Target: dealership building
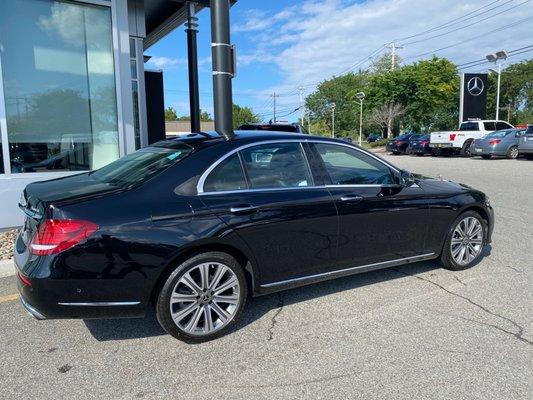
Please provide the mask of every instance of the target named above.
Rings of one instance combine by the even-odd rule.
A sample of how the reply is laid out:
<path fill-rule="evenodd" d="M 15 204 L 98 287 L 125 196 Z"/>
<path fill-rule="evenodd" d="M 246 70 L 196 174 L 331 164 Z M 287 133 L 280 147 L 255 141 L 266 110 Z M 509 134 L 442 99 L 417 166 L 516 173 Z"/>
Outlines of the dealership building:
<path fill-rule="evenodd" d="M 24 215 L 17 209 L 21 191 L 29 183 L 96 169 L 165 136 L 162 72 L 144 70 L 144 51 L 173 30 L 188 22 L 187 36 L 175 46 L 189 46 L 189 58 L 196 55 L 196 11 L 210 5 L 210 1 L 150 0 L 1 0 L 0 6 L 0 228 L 21 225 Z M 213 4 L 226 2 L 216 16 L 227 18 L 224 22 L 229 25 L 228 0 L 211 0 Z M 197 84 L 197 71 L 189 62 L 190 84 Z M 212 15 L 212 27 L 216 21 Z"/>

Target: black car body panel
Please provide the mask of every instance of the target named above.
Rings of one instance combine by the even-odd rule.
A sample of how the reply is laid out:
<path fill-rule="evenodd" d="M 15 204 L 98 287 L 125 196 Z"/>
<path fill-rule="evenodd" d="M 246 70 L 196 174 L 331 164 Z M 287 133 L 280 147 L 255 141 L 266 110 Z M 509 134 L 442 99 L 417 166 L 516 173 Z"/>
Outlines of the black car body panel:
<path fill-rule="evenodd" d="M 406 152 L 410 154 L 423 155 L 427 155 L 432 154 L 432 150 L 429 146 L 430 142 L 430 135 L 423 135 L 421 136 L 416 136 L 410 138 L 408 147 Z"/>
<path fill-rule="evenodd" d="M 31 279 L 31 287 L 19 280 L 19 289 L 25 305 L 45 318 L 77 318 L 134 317 L 144 315 L 166 274 L 182 261 L 193 254 L 210 249 L 229 252 L 245 265 L 253 294 L 258 295 L 338 276 L 438 257 L 450 225 L 463 209 L 474 208 L 485 217 L 492 233 L 493 213 L 484 194 L 462 185 L 416 176 L 414 185 L 332 185 L 311 144 L 316 141 L 362 150 L 339 140 L 281 133 L 239 133 L 234 141 L 208 135 L 174 140 L 187 142 L 193 149 L 190 154 L 140 185 L 123 187 L 102 184 L 89 173 L 28 185 L 20 206 L 29 215 L 16 243 L 14 260 L 21 276 Z M 247 146 L 285 140 L 300 143 L 312 170 L 314 186 L 279 190 L 245 190 L 226 193 L 198 193 L 199 181 L 209 168 L 226 155 Z M 29 251 L 29 242 L 44 219 L 83 219 L 97 224 L 99 229 L 84 241 L 60 253 L 48 256 L 36 256 Z M 254 204 L 253 213 L 230 213 L 231 207 Z M 357 196 L 363 200 L 356 203 L 340 201 L 344 196 Z M 381 159 L 398 178 L 401 172 Z"/>

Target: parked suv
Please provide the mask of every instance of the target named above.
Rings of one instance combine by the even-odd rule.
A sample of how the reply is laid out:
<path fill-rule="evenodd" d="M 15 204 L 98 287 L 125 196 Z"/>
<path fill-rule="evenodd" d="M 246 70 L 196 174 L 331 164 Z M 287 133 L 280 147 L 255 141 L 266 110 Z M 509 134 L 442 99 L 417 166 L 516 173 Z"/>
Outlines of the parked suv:
<path fill-rule="evenodd" d="M 431 134 L 430 146 L 434 151 L 435 155 L 444 155 L 459 154 L 463 156 L 470 156 L 470 147 L 474 139 L 480 139 L 490 132 L 501 130 L 513 129 L 514 127 L 507 122 L 494 120 L 469 120 L 461 123 L 457 131 L 453 131 L 435 132 Z"/>
<path fill-rule="evenodd" d="M 521 138 L 519 144 L 519 153 L 520 155 L 524 155 L 528 160 L 533 160 L 533 125 L 528 125 L 527 129 L 525 133 Z"/>

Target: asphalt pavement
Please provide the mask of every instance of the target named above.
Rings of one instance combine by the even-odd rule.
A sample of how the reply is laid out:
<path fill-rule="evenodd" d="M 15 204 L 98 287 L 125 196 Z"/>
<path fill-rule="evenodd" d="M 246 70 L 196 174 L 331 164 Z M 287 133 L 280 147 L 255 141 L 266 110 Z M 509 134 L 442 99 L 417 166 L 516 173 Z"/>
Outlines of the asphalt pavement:
<path fill-rule="evenodd" d="M 455 399 L 530 399 L 533 395 L 532 275 L 533 271 L 533 162 L 522 160 L 493 160 L 396 156 L 384 156 L 399 167 L 430 176 L 438 175 L 479 188 L 489 195 L 496 212 L 496 225 L 492 243 L 482 261 L 472 269 L 455 273 L 441 269 L 438 262 L 427 262 L 363 274 L 254 299 L 248 305 L 235 331 L 221 339 L 198 345 L 185 344 L 165 334 L 151 314 L 143 319 L 86 321 L 80 320 L 37 321 L 27 315 L 17 301 L 14 276 L 0 278 L 0 398 L 153 399 L 165 398 L 188 399 Z"/>

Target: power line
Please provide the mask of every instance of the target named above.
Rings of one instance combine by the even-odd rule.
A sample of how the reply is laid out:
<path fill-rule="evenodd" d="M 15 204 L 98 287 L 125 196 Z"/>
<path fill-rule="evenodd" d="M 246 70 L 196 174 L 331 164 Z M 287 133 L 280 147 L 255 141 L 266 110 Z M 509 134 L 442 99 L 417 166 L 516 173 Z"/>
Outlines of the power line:
<path fill-rule="evenodd" d="M 482 58 L 480 59 L 468 62 L 466 62 L 462 64 L 458 64 L 457 67 L 465 67 L 470 64 L 480 63 L 484 63 L 489 61 L 485 59 L 487 58 Z M 512 53 L 515 53 L 522 50 L 532 48 L 533 46 L 533 45 L 529 45 L 529 46 L 522 47 L 518 49 L 512 50 L 507 53 L 510 55 L 515 55 Z"/>
<path fill-rule="evenodd" d="M 507 12 L 511 10 L 521 6 L 524 4 L 529 2 L 531 0 L 527 0 L 518 4 L 499 12 L 471 23 L 457 28 L 452 29 L 452 30 L 435 35 L 420 39 L 404 43 L 404 45 L 409 45 L 418 43 L 422 42 L 436 38 L 448 35 L 485 21 L 492 18 Z M 507 4 L 508 2 L 501 5 Z M 474 16 L 478 17 L 479 15 Z M 509 0 L 512 1 L 514 0 Z M 460 21 L 463 22 L 465 21 Z"/>
<path fill-rule="evenodd" d="M 508 52 L 508 58 L 525 53 L 533 51 L 533 46 L 528 46 L 523 48 L 517 49 L 513 51 Z M 457 68 L 460 70 L 467 69 L 489 63 L 489 61 L 485 59 L 481 59 L 483 60 L 477 60 L 482 62 L 473 62 L 462 64 L 463 66 L 462 68 Z M 473 65 L 468 65 L 468 64 L 472 64 Z M 529 47 L 529 49 L 526 48 Z M 517 51 L 520 50 L 522 51 Z"/>
<path fill-rule="evenodd" d="M 496 0 L 468 13 L 437 26 L 415 34 L 395 39 L 398 42 L 409 39 L 439 30 L 447 28 L 452 25 L 457 21 L 463 20 L 464 18 L 476 13 L 481 10 L 494 4 L 501 0 Z M 507 4 L 505 3 L 499 6 Z M 514 0 L 509 0 L 512 1 Z"/>
<path fill-rule="evenodd" d="M 528 17 L 521 20 L 515 22 L 484 33 L 480 35 L 474 36 L 459 42 L 457 42 L 451 45 L 446 46 L 426 52 L 411 56 L 405 58 L 405 60 L 422 57 L 428 55 L 447 49 L 466 43 L 471 41 L 500 31 L 505 30 L 523 23 L 533 18 L 533 17 Z"/>

